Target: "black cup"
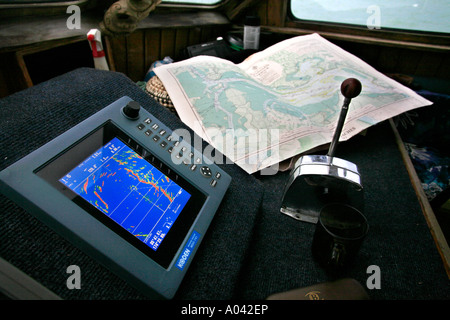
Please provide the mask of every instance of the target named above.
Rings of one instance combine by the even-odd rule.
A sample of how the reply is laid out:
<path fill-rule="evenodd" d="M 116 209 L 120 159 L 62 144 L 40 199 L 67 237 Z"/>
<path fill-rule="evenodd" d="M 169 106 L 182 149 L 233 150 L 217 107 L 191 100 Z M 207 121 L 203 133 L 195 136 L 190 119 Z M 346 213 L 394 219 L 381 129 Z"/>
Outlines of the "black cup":
<path fill-rule="evenodd" d="M 336 272 L 341 272 L 348 268 L 354 261 L 368 231 L 368 224 L 364 215 L 358 210 L 348 205 L 339 203 L 333 203 L 325 206 L 321 209 L 319 218 L 313 238 L 312 249 L 313 255 L 319 263 L 329 271 Z"/>

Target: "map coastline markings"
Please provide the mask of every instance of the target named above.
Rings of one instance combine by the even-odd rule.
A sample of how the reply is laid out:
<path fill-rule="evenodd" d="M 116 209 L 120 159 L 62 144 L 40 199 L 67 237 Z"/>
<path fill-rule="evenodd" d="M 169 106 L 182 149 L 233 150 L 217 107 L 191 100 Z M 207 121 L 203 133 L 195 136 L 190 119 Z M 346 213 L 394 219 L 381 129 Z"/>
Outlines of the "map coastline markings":
<path fill-rule="evenodd" d="M 251 153 L 247 154 L 245 159 L 235 162 L 250 174 L 263 168 L 260 164 L 270 165 L 302 153 L 330 142 L 339 113 L 340 98 L 338 92 L 341 82 L 347 78 L 358 78 L 362 83 L 364 90 L 352 106 L 341 139 L 345 140 L 375 124 L 409 110 L 431 104 L 411 90 L 401 85 L 379 72 L 363 61 L 316 34 L 288 39 L 253 55 L 242 63 L 237 65 L 223 59 L 201 56 L 157 68 L 155 72 L 164 84 L 181 119 L 194 130 L 196 121 L 201 123 L 200 129 L 195 132 L 229 158 L 231 148 L 221 149 L 213 142 L 221 140 L 217 137 L 212 138 L 207 134 L 209 129 L 219 129 L 225 137 L 227 129 L 235 130 L 236 134 L 249 129 L 280 129 L 280 142 L 272 147 L 272 152 L 260 153 L 257 163 L 245 160 L 255 159 Z M 280 154 L 275 159 L 270 154 Z M 240 146 L 235 145 L 235 151 Z"/>

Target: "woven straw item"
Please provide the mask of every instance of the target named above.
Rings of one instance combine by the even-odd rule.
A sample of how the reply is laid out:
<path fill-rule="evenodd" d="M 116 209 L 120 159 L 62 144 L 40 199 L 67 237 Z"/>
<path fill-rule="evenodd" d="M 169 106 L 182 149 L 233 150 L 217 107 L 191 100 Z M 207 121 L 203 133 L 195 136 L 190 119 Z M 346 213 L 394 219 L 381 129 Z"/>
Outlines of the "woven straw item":
<path fill-rule="evenodd" d="M 163 84 L 160 79 L 156 76 L 153 76 L 146 84 L 146 86 L 145 91 L 152 97 L 160 104 L 167 108 L 170 111 L 176 114 L 176 110 Z"/>

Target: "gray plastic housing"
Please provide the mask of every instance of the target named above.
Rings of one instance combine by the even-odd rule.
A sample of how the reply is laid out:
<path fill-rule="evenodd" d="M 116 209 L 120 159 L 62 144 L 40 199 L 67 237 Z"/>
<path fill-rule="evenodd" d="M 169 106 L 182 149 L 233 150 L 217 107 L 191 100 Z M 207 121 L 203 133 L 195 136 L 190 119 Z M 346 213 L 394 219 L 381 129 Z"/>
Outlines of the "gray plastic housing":
<path fill-rule="evenodd" d="M 232 178 L 215 164 L 203 157 L 200 151 L 189 146 L 196 156 L 201 157 L 203 164 L 207 164 L 213 174 L 219 173 L 220 177 L 215 185 L 211 186 L 211 180 L 201 174 L 199 168 L 194 171 L 187 165 L 173 163 L 170 153 L 143 133 L 137 126 L 145 119 L 150 117 L 159 126 L 159 130 L 163 129 L 172 135 L 172 130 L 143 108 L 140 108 L 138 119 L 130 119 L 123 114 L 122 110 L 132 99 L 125 96 L 111 104 L 64 133 L 0 172 L 0 192 L 40 220 L 83 251 L 151 298 L 160 299 L 169 299 L 173 298 L 229 186 Z M 35 173 L 36 170 L 74 145 L 109 120 L 145 149 L 150 151 L 153 155 L 204 194 L 206 199 L 178 249 L 168 268 L 164 268 L 72 201 Z M 183 262 L 183 268 L 175 267 L 189 245 L 189 255 Z"/>

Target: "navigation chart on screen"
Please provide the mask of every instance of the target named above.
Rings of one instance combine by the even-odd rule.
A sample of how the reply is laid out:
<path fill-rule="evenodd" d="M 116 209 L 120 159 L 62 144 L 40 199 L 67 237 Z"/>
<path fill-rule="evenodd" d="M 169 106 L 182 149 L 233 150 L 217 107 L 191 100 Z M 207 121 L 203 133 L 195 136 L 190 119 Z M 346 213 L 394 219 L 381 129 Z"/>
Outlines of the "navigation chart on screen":
<path fill-rule="evenodd" d="M 115 138 L 94 153 L 63 177 L 59 181 L 68 187 L 96 208 L 102 212 L 154 250 L 156 250 L 183 209 L 191 196 L 189 193 L 158 170 L 120 140 Z"/>

